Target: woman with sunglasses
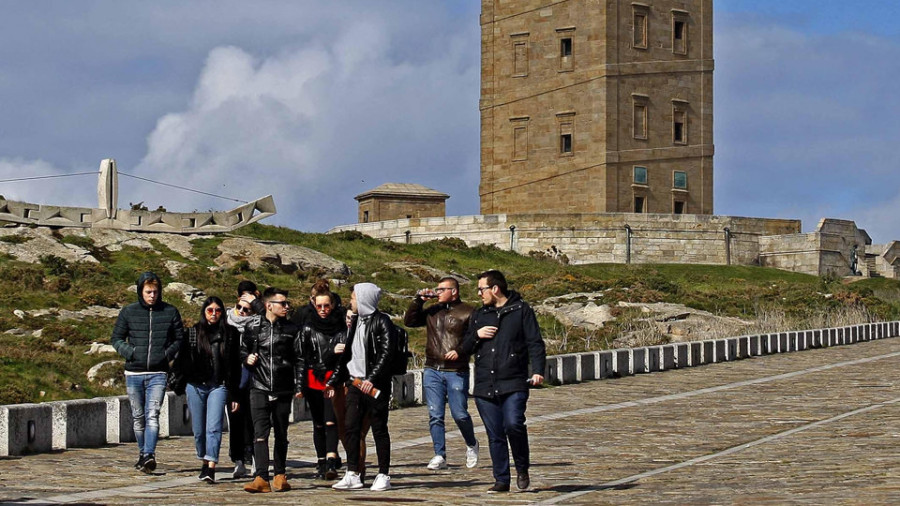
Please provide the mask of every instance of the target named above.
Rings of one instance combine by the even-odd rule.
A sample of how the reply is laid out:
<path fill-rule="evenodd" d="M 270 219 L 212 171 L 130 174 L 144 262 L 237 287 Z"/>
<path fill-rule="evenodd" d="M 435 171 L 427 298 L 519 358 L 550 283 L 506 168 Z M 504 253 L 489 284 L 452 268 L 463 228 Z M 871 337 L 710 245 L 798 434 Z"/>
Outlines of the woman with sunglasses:
<path fill-rule="evenodd" d="M 330 377 L 336 365 L 337 357 L 334 352 L 335 342 L 344 342 L 347 329 L 345 322 L 345 310 L 335 303 L 335 297 L 327 288 L 327 281 L 319 280 L 313 290 L 316 294 L 311 301 L 316 312 L 308 318 L 300 333 L 300 342 L 302 358 L 306 370 L 302 377 L 303 396 L 307 401 L 313 421 L 313 438 L 318 460 L 315 478 L 332 480 L 337 477 L 337 460 L 338 428 L 332 401 L 324 397 L 325 383 Z"/>
<path fill-rule="evenodd" d="M 198 459 L 202 460 L 202 467 L 198 478 L 211 484 L 215 482 L 215 470 L 218 460 L 222 437 L 223 421 L 226 403 L 232 413 L 242 407 L 230 397 L 236 392 L 241 376 L 240 349 L 239 335 L 236 329 L 226 324 L 225 305 L 218 297 L 208 297 L 202 305 L 200 321 L 190 329 L 180 354 L 181 368 L 187 379 L 186 393 Z"/>

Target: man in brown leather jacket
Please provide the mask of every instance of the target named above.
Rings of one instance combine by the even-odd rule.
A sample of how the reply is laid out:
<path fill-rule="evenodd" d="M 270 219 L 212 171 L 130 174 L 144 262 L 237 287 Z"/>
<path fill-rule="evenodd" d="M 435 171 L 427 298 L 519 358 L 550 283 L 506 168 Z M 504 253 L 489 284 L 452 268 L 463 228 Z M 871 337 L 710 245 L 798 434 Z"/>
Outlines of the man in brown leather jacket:
<path fill-rule="evenodd" d="M 469 357 L 460 351 L 468 326 L 473 307 L 460 301 L 458 281 L 452 277 L 445 277 L 440 280 L 437 288 L 420 290 L 405 313 L 404 324 L 409 327 L 427 326 L 426 360 L 423 379 L 425 396 L 429 411 L 429 424 L 435 455 L 426 467 L 432 470 L 447 469 L 444 416 L 446 403 L 450 404 L 451 413 L 467 445 L 466 467 L 473 468 L 478 462 L 479 446 L 474 434 L 473 423 L 467 407 L 469 380 Z M 428 298 L 437 300 L 425 309 L 424 304 Z"/>

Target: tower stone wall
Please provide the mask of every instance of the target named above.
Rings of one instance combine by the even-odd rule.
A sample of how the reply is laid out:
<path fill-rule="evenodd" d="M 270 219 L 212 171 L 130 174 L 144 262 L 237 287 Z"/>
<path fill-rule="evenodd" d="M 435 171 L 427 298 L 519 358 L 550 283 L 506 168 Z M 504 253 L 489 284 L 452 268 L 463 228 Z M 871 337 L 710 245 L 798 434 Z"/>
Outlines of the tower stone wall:
<path fill-rule="evenodd" d="M 704 214 L 713 213 L 712 61 L 712 0 L 647 0 L 643 3 L 619 0 L 482 0 L 481 170 L 480 199 L 482 214 L 539 212 L 558 213 L 637 212 L 653 213 Z"/>

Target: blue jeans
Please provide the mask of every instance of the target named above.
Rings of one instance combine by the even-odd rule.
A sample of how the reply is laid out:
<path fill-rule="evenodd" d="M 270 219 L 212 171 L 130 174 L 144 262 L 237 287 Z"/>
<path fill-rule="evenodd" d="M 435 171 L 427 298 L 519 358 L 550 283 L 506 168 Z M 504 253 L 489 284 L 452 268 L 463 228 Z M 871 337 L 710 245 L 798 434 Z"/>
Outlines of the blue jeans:
<path fill-rule="evenodd" d="M 165 397 L 166 381 L 167 377 L 166 373 L 153 373 L 155 374 L 126 375 L 126 388 L 131 408 L 133 420 L 133 429 L 141 455 L 154 453 L 159 435 L 159 413 Z"/>
<path fill-rule="evenodd" d="M 493 399 L 475 397 L 476 406 L 483 421 L 488 437 L 493 470 L 495 482 L 510 484 L 510 476 L 509 453 L 511 448 L 516 468 L 518 473 L 527 472 L 530 466 L 527 430 L 525 423 L 525 414 L 526 406 L 529 395 L 529 391 L 519 391 L 502 395 Z"/>
<path fill-rule="evenodd" d="M 467 407 L 469 377 L 467 372 L 458 372 L 440 371 L 426 367 L 423 378 L 425 398 L 429 412 L 429 426 L 435 454 L 446 458 L 445 427 L 444 419 L 445 413 L 445 407 L 449 402 L 451 414 L 468 446 L 474 446 L 477 442 L 474 433 L 473 423 Z"/>
<path fill-rule="evenodd" d="M 198 459 L 217 463 L 221 444 L 227 391 L 225 385 L 198 384 L 188 383 L 185 390 L 190 414 L 195 443 L 195 447 Z"/>

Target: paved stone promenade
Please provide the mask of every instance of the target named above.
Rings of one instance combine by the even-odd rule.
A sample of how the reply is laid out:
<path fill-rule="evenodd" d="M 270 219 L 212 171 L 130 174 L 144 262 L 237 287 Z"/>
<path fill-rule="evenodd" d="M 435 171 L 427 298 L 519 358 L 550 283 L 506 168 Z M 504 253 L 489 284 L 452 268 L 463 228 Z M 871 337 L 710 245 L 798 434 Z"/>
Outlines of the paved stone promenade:
<path fill-rule="evenodd" d="M 295 424 L 290 428 L 289 475 L 294 491 L 253 496 L 242 491 L 242 483 L 223 478 L 216 486 L 197 482 L 192 437 L 161 440 L 158 451 L 160 467 L 152 477 L 130 469 L 136 457 L 134 444 L 0 459 L 0 502 L 37 502 L 213 504 L 260 503 L 320 504 L 397 503 L 486 504 L 644 504 L 900 504 L 900 339 L 895 338 L 843 346 L 761 357 L 700 367 L 533 391 L 528 410 L 532 453 L 532 490 L 492 496 L 484 492 L 492 483 L 486 437 L 479 425 L 477 434 L 483 447 L 481 463 L 474 470 L 464 468 L 464 446 L 456 430 L 448 437 L 450 470 L 433 472 L 423 468 L 432 454 L 424 406 L 391 412 L 390 424 L 393 443 L 392 491 L 377 493 L 367 490 L 340 493 L 310 479 L 313 459 L 310 422 Z M 370 448 L 370 466 L 375 450 Z"/>

